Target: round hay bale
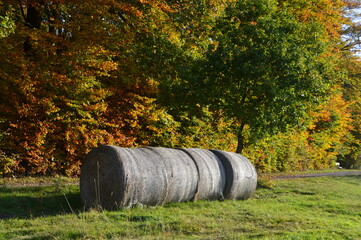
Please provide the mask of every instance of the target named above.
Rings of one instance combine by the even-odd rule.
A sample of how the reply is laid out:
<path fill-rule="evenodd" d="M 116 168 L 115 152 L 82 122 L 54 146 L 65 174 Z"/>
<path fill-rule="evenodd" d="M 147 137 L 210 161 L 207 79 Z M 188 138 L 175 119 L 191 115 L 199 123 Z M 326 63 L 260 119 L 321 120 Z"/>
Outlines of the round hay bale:
<path fill-rule="evenodd" d="M 157 147 L 149 147 L 145 148 L 137 148 L 141 151 L 145 151 L 147 156 L 144 158 L 146 162 L 148 157 L 152 157 L 152 165 L 156 166 L 156 168 L 161 170 L 166 183 L 165 189 L 166 187 L 165 200 L 159 204 L 170 202 L 177 202 L 188 201 L 192 200 L 194 195 L 196 191 L 198 179 L 198 172 L 196 167 L 193 161 L 187 154 L 182 151 L 178 149 L 173 149 Z M 148 171 L 147 177 L 148 181 L 155 177 L 152 172 Z M 148 187 L 157 186 L 156 179 L 155 179 L 153 184 L 148 184 L 147 188 Z M 152 197 L 157 198 L 158 194 L 153 194 L 151 190 Z M 143 173 L 147 172 L 146 169 Z"/>
<path fill-rule="evenodd" d="M 192 158 L 196 165 L 199 177 L 196 193 L 194 197 L 194 200 L 202 199 L 207 200 L 217 200 L 224 199 L 223 192 L 225 187 L 226 181 L 225 171 L 221 161 L 214 153 L 208 150 L 193 148 L 188 148 L 186 149 L 180 149 L 185 152 Z"/>
<path fill-rule="evenodd" d="M 201 199 L 211 200 L 216 199 L 247 199 L 254 193 L 257 183 L 257 176 L 255 168 L 246 158 L 238 154 L 216 150 L 192 149 L 175 149 L 147 147 L 143 148 L 122 148 L 114 146 L 100 146 L 91 151 L 82 162 L 80 180 L 80 188 L 81 196 L 86 208 L 102 207 L 109 210 L 133 206 L 138 204 L 143 205 L 159 205 L 170 202 L 177 202 Z"/>
<path fill-rule="evenodd" d="M 175 202 L 188 201 L 193 199 L 196 191 L 198 180 L 198 172 L 194 162 L 186 153 L 178 149 L 154 148 L 149 147 L 145 148 L 132 148 L 130 149 L 113 146 L 101 146 L 92 150 L 85 158 L 82 163 L 80 181 L 80 189 L 82 198 L 86 208 L 101 207 L 107 209 L 116 209 L 124 207 L 129 207 L 137 204 L 146 205 L 160 205 L 169 202 Z"/>
<path fill-rule="evenodd" d="M 236 200 L 243 199 L 247 199 L 251 197 L 255 191 L 257 184 L 257 175 L 256 170 L 249 160 L 243 156 L 239 154 L 217 150 L 211 150 L 214 154 L 218 156 L 224 166 L 226 178 L 226 183 L 225 188 L 223 194 L 226 199 L 232 199 Z"/>

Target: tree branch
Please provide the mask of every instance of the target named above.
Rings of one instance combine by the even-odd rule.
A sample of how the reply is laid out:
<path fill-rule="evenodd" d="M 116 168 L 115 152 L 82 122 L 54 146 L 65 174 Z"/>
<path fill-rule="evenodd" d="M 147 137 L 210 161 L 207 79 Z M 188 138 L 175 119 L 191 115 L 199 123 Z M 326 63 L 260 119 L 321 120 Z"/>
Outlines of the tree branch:
<path fill-rule="evenodd" d="M 24 10 L 23 11 L 22 1 L 20 0 L 18 0 L 19 5 L 22 16 L 24 20 L 25 24 L 27 24 L 27 22 Z"/>

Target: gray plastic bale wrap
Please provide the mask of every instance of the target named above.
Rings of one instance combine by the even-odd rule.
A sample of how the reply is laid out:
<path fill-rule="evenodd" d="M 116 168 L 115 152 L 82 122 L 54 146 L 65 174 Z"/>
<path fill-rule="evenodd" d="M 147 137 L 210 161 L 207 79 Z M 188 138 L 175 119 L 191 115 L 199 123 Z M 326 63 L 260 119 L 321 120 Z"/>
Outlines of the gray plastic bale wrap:
<path fill-rule="evenodd" d="M 197 187 L 198 177 L 197 169 L 192 159 L 184 152 L 176 149 L 156 148 L 122 148 L 114 146 L 102 146 L 92 150 L 86 157 L 83 162 L 80 179 L 81 195 L 86 207 L 92 207 L 101 206 L 107 209 L 114 209 L 132 206 L 137 204 L 148 205 L 160 205 L 169 202 L 174 202 L 189 201 L 193 199 Z"/>
<path fill-rule="evenodd" d="M 219 157 L 223 165 L 225 170 L 226 180 L 226 185 L 223 194 L 226 199 L 232 199 L 236 200 L 243 199 L 247 199 L 251 197 L 255 190 L 257 185 L 257 175 L 256 170 L 249 160 L 243 156 L 239 154 L 217 150 L 210 150 Z"/>
<path fill-rule="evenodd" d="M 138 205 L 160 205 L 170 202 L 178 202 L 202 199 L 245 199 L 250 197 L 255 190 L 257 179 L 256 171 L 250 162 L 241 155 L 217 150 L 191 149 L 176 149 L 148 147 L 140 148 L 122 148 L 114 146 L 101 146 L 92 150 L 85 158 L 82 163 L 80 179 L 80 186 L 81 196 L 86 208 L 100 207 L 111 210 Z"/>
<path fill-rule="evenodd" d="M 192 158 L 196 165 L 199 177 L 198 181 L 197 190 L 194 200 L 202 199 L 207 200 L 216 200 L 223 199 L 223 193 L 225 186 L 226 182 L 225 171 L 223 166 L 219 158 L 215 154 L 208 150 L 200 149 L 195 149 L 189 148 L 187 149 L 180 149 L 184 151 Z"/>

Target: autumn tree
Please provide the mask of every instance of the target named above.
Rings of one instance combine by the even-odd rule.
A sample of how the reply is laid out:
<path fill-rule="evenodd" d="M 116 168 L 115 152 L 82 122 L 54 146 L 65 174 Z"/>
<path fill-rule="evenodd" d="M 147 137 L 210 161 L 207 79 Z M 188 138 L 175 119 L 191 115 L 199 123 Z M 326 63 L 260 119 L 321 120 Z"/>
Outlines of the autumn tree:
<path fill-rule="evenodd" d="M 325 109 L 319 111 L 325 120 L 330 112 L 338 112 L 323 102 L 323 96 L 335 76 L 333 59 L 338 56 L 343 45 L 339 33 L 343 19 L 340 13 L 343 0 L 263 0 L 259 1 L 241 0 L 237 1 L 231 0 L 194 1 L 190 0 L 110 1 L 91 0 L 84 2 L 69 0 L 20 0 L 2 0 L 0 5 L 0 88 L 3 92 L 0 96 L 0 173 L 45 174 L 77 174 L 80 160 L 88 150 L 100 144 L 114 144 L 127 147 L 149 145 L 155 146 L 220 148 L 226 150 L 236 148 L 236 136 L 238 136 L 238 153 L 247 144 L 257 138 L 265 138 L 265 133 L 276 133 L 283 128 L 290 129 L 321 104 Z M 340 76 L 338 83 L 342 85 L 345 75 L 341 64 L 337 64 Z M 344 112 L 341 99 L 337 97 L 337 107 Z M 348 79 L 357 79 L 349 77 L 358 71 L 349 70 Z"/>
<path fill-rule="evenodd" d="M 344 95 L 345 100 L 350 103 L 350 107 L 349 107 L 353 121 L 352 124 L 353 127 L 350 131 L 350 135 L 348 141 L 345 142 L 345 148 L 349 148 L 351 150 L 345 154 L 340 154 L 338 159 L 342 166 L 346 168 L 361 168 L 361 63 L 360 58 L 353 55 L 353 51 L 347 51 L 342 52 L 342 57 L 340 63 L 340 69 L 346 70 L 347 76 L 347 80 L 342 82 L 342 88 Z M 346 42 L 346 46 L 350 43 Z"/>
<path fill-rule="evenodd" d="M 8 9 L 10 19 L 9 23 L 14 22 L 14 32 L 1 39 L 0 64 L 0 87 L 3 93 L 0 97 L 1 113 L 0 129 L 3 133 L 1 148 L 6 158 L 12 155 L 17 163 L 18 171 L 27 174 L 50 174 L 57 172 L 70 175 L 78 172 L 80 160 L 89 149 L 101 143 L 113 143 L 130 147 L 134 142 L 132 123 L 138 124 L 138 115 L 144 115 L 146 111 L 141 107 L 136 107 L 137 101 L 146 106 L 143 101 L 130 86 L 144 86 L 132 74 L 130 68 L 123 74 L 124 70 L 133 66 L 127 64 L 136 58 L 130 54 L 126 55 L 131 51 L 136 35 L 147 29 L 141 20 L 148 10 L 155 9 L 162 11 L 169 11 L 168 6 L 158 1 L 134 1 L 130 3 L 113 1 L 89 1 L 81 3 L 77 1 L 1 1 L 1 8 Z M 120 81 L 116 76 L 124 76 Z M 143 92 L 148 91 L 146 86 Z"/>

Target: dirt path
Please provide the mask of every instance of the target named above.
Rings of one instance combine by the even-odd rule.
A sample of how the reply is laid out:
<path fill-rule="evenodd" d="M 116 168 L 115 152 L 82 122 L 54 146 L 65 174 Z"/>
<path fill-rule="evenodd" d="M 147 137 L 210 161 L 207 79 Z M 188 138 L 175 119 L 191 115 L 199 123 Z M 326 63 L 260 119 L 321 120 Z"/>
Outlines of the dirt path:
<path fill-rule="evenodd" d="M 333 172 L 315 173 L 306 174 L 292 175 L 285 175 L 275 176 L 274 179 L 287 179 L 300 178 L 319 177 L 335 177 L 350 176 L 361 175 L 361 171 L 349 171 L 345 170 L 343 171 Z"/>

